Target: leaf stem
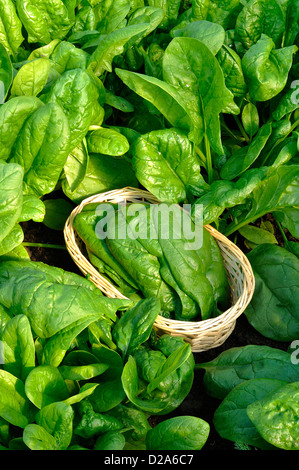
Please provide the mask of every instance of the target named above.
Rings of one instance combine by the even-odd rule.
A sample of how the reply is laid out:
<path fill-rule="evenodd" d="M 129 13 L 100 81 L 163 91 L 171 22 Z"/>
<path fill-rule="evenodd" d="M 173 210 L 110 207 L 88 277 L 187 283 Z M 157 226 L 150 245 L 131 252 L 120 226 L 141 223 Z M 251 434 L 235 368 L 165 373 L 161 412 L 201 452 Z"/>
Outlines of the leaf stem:
<path fill-rule="evenodd" d="M 233 115 L 235 121 L 242 135 L 246 141 L 248 143 L 250 140 L 244 129 L 239 120 L 237 117 L 238 116 Z"/>
<path fill-rule="evenodd" d="M 22 245 L 25 247 L 38 247 L 45 248 L 58 249 L 65 250 L 67 249 L 66 246 L 60 245 L 52 244 L 36 243 L 28 242 L 24 241 Z"/>
<path fill-rule="evenodd" d="M 206 158 L 208 178 L 208 183 L 211 184 L 213 180 L 213 172 L 212 161 L 210 145 L 209 141 L 206 134 L 205 133 L 205 138 Z"/>

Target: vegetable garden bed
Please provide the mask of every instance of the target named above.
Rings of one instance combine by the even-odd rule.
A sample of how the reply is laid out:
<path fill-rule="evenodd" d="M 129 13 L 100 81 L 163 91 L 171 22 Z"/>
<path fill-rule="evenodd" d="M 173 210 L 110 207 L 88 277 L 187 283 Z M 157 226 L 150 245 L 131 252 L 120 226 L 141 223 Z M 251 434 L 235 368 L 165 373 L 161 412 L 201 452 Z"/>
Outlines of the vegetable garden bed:
<path fill-rule="evenodd" d="M 46 1 L 0 0 L 0 450 L 68 450 L 172 450 L 299 450 L 299 348 L 299 247 L 299 63 L 298 59 L 299 1 L 261 0 L 214 2 L 210 0 L 53 0 L 53 10 Z M 220 316 L 229 303 L 227 281 L 218 246 L 207 236 L 203 250 L 192 249 L 188 257 L 172 239 L 165 242 L 157 229 L 159 244 L 142 244 L 140 238 L 129 246 L 144 257 L 144 265 L 136 269 L 126 245 L 108 239 L 102 259 L 93 240 L 87 237 L 86 252 L 101 274 L 113 280 L 128 298 L 108 298 L 79 270 L 66 249 L 63 231 L 66 220 L 75 207 L 89 196 L 127 187 L 145 189 L 165 205 L 190 206 L 189 218 L 194 222 L 198 208 L 203 207 L 203 222 L 229 238 L 248 257 L 255 276 L 255 290 L 251 301 L 223 345 L 200 352 L 192 352 L 189 344 L 171 334 L 156 338 L 154 323 L 160 313 L 194 321 Z M 94 229 L 96 207 L 90 207 L 80 221 Z M 141 278 L 145 265 L 156 274 Z"/>

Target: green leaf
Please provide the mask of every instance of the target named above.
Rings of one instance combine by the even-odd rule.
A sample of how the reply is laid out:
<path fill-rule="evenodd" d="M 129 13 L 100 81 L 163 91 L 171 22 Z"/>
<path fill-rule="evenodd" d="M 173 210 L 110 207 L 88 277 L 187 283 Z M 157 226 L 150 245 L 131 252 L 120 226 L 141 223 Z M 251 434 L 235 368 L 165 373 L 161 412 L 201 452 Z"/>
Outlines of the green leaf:
<path fill-rule="evenodd" d="M 23 428 L 29 423 L 32 417 L 32 407 L 25 393 L 24 385 L 22 381 L 7 371 L 0 369 L 0 416 L 13 425 Z"/>
<path fill-rule="evenodd" d="M 6 324 L 2 334 L 2 339 L 4 351 L 4 361 L 3 368 L 16 377 L 24 381 L 29 373 L 35 366 L 35 350 L 33 338 L 29 321 L 25 315 L 16 315 Z"/>
<path fill-rule="evenodd" d="M 247 91 L 247 87 L 243 73 L 241 59 L 235 50 L 230 47 L 224 44 L 221 48 L 216 57 L 220 65 L 223 72 L 226 87 L 232 92 L 234 96 L 239 97 L 244 97 Z"/>
<path fill-rule="evenodd" d="M 125 446 L 126 440 L 123 433 L 118 431 L 110 431 L 108 432 L 103 434 L 98 437 L 94 446 L 94 450 L 123 450 L 124 446 Z"/>
<path fill-rule="evenodd" d="M 103 192 L 121 188 L 127 186 L 138 187 L 138 182 L 134 172 L 130 163 L 123 159 L 116 158 L 100 154 L 90 154 L 87 168 L 85 176 L 82 181 L 74 191 L 70 191 L 69 187 L 65 181 L 63 182 L 62 187 L 65 194 L 68 197 L 77 204 L 87 197 Z"/>
<path fill-rule="evenodd" d="M 20 97 L 14 97 L 9 100 L 0 107 L 0 140 L 2 144 L 0 148 L 0 159 L 7 160 L 12 153 L 17 138 L 22 128 L 28 117 L 32 115 L 35 111 L 44 105 L 42 101 L 35 97 L 24 96 Z"/>
<path fill-rule="evenodd" d="M 173 126 L 187 133 L 187 134 L 192 130 L 193 126 L 192 120 L 188 110 L 185 109 L 185 103 L 182 97 L 176 88 L 162 80 L 142 74 L 116 68 L 115 71 L 116 75 L 132 90 L 140 96 L 154 105 L 169 122 Z"/>
<path fill-rule="evenodd" d="M 164 12 L 160 5 L 156 6 L 143 6 L 134 10 L 129 18 L 128 25 L 139 24 L 148 24 L 146 30 L 142 32 L 139 36 L 137 40 L 134 38 L 128 42 L 128 48 L 132 44 L 139 44 L 143 38 L 147 36 L 152 32 L 157 29 L 162 21 L 164 16 Z"/>
<path fill-rule="evenodd" d="M 11 61 L 8 52 L 4 46 L 0 41 L 0 104 L 4 103 L 13 80 L 13 69 Z"/>
<path fill-rule="evenodd" d="M 161 366 L 158 371 L 154 379 L 148 384 L 147 389 L 147 393 L 151 394 L 159 385 L 164 380 L 173 372 L 179 368 L 187 360 L 191 353 L 191 348 L 190 344 L 186 343 L 177 349 L 170 354 L 166 360 Z"/>
<path fill-rule="evenodd" d="M 22 24 L 17 14 L 14 2 L 11 0 L 0 0 L 0 40 L 10 55 L 15 56 L 18 50 L 24 39 L 22 33 Z"/>
<path fill-rule="evenodd" d="M 242 122 L 245 132 L 251 137 L 256 134 L 259 128 L 259 116 L 257 108 L 253 103 L 246 103 L 242 111 Z"/>
<path fill-rule="evenodd" d="M 34 367 L 34 369 L 29 373 L 25 382 L 25 391 L 28 398 L 36 407 L 40 409 L 55 402 L 64 400 L 68 398 L 69 394 L 66 384 L 58 369 L 56 367 L 45 365 Z"/>
<path fill-rule="evenodd" d="M 262 34 L 266 35 L 273 40 L 276 45 L 279 46 L 285 29 L 285 16 L 280 2 L 275 0 L 250 0 L 244 6 L 238 16 L 236 22 L 235 32 L 242 45 L 246 49 L 248 49 L 255 44 L 260 39 Z M 276 21 L 272 21 L 274 17 Z"/>
<path fill-rule="evenodd" d="M 87 145 L 89 153 L 98 153 L 115 156 L 120 156 L 126 153 L 129 149 L 129 143 L 126 137 L 120 133 L 115 130 L 107 128 L 102 128 L 91 131 L 87 138 Z"/>
<path fill-rule="evenodd" d="M 178 416 L 176 417 L 167 419 L 157 425 L 148 432 L 146 438 L 146 449 L 149 450 L 186 450 L 185 451 L 198 450 L 202 449 L 209 436 L 210 430 L 209 424 L 205 421 L 199 418 L 192 416 Z"/>
<path fill-rule="evenodd" d="M 54 0 L 50 5 L 46 0 L 39 1 L 33 0 L 29 1 L 25 0 L 16 0 L 16 3 L 18 14 L 28 34 L 28 41 L 31 43 L 49 44 L 53 39 L 63 39 L 70 29 L 75 19 L 74 2 L 64 2 L 61 0 Z"/>
<path fill-rule="evenodd" d="M 231 390 L 218 407 L 215 412 L 213 422 L 218 433 L 223 439 L 227 439 L 236 442 L 242 442 L 260 449 L 267 450 L 271 450 L 271 446 L 264 440 L 248 417 L 246 409 L 250 404 L 265 397 L 269 393 L 270 393 L 286 384 L 286 382 L 280 380 L 264 378 L 256 378 L 241 383 Z"/>
<path fill-rule="evenodd" d="M 286 450 L 298 450 L 299 446 L 298 442 L 299 438 L 297 416 L 298 418 L 299 400 L 299 381 L 287 384 L 269 394 L 265 397 L 251 404 L 247 408 L 247 414 L 259 432 L 266 441 L 278 448 Z"/>
<path fill-rule="evenodd" d="M 58 42 L 50 53 L 49 57 L 51 62 L 51 67 L 56 73 L 60 75 L 69 70 L 77 69 L 86 69 L 88 58 L 89 57 L 88 53 L 72 44 L 66 41 L 58 41 Z M 50 42 L 48 46 L 52 45 L 52 47 L 55 40 Z M 48 55 L 48 51 L 46 54 Z"/>
<path fill-rule="evenodd" d="M 192 15 L 193 17 L 201 20 L 205 19 L 212 22 L 219 24 L 226 28 L 230 18 L 233 14 L 239 5 L 239 0 L 225 0 L 220 3 L 216 0 L 194 0 L 192 3 Z"/>
<path fill-rule="evenodd" d="M 36 196 L 32 195 L 23 195 L 23 202 L 21 215 L 19 217 L 18 222 L 23 222 L 31 220 L 35 222 L 41 222 L 44 220 L 45 212 L 45 206 L 43 201 Z"/>
<path fill-rule="evenodd" d="M 23 440 L 29 449 L 34 450 L 58 450 L 55 438 L 49 433 L 43 427 L 36 424 L 28 424 L 25 428 L 23 434 Z"/>
<path fill-rule="evenodd" d="M 270 213 L 291 207 L 297 204 L 298 198 L 299 179 L 298 176 L 298 165 L 282 165 L 277 168 L 274 167 L 267 169 L 266 177 L 259 183 L 253 189 L 247 200 L 250 206 L 240 214 L 237 220 L 230 224 L 225 231 L 225 234 L 228 235 L 239 229 L 244 225 L 253 222 L 264 215 Z"/>
<path fill-rule="evenodd" d="M 51 64 L 48 58 L 39 58 L 32 61 L 28 62 L 20 68 L 15 77 L 12 85 L 11 92 L 11 96 L 20 96 L 24 95 L 29 96 L 36 96 L 42 91 L 45 86 L 47 82 L 50 71 Z"/>
<path fill-rule="evenodd" d="M 92 72 L 97 76 L 99 76 L 106 70 L 111 73 L 112 69 L 112 62 L 115 57 L 123 53 L 126 43 L 132 38 L 138 35 L 146 30 L 148 26 L 147 24 L 138 24 L 136 25 L 127 26 L 124 28 L 118 29 L 106 35 L 101 36 L 99 43 L 95 51 L 90 56 L 87 69 Z"/>
<path fill-rule="evenodd" d="M 9 233 L 0 243 L 0 256 L 2 256 L 15 249 L 16 248 L 23 242 L 24 238 L 24 233 L 22 228 L 19 224 L 15 224 L 15 225 Z"/>
<path fill-rule="evenodd" d="M 189 37 L 194 38 L 199 40 L 207 46 L 214 55 L 216 55 L 223 45 L 225 37 L 225 31 L 223 27 L 219 24 L 204 20 L 199 21 L 195 21 L 185 26 L 184 28 L 175 30 L 174 37 Z"/>
<path fill-rule="evenodd" d="M 23 170 L 21 166 L 16 164 L 8 164 L 0 161 L 0 207 L 1 229 L 0 241 L 2 241 L 11 231 L 14 227 L 20 216 L 22 208 L 23 196 L 22 192 Z"/>
<path fill-rule="evenodd" d="M 169 203 L 182 202 L 187 198 L 187 194 L 199 191 L 201 187 L 206 185 L 201 174 L 201 168 L 193 149 L 191 143 L 185 134 L 178 129 L 173 128 L 159 131 L 153 131 L 147 134 L 141 136 L 133 143 L 133 157 L 132 162 L 139 182 L 158 198 L 160 201 Z"/>
<path fill-rule="evenodd" d="M 252 243 L 256 245 L 258 245 L 266 243 L 277 244 L 278 242 L 274 235 L 270 232 L 264 229 L 254 226 L 250 225 L 246 225 L 239 229 L 239 233 L 247 240 Z"/>
<path fill-rule="evenodd" d="M 122 353 L 123 357 L 125 357 L 130 354 L 149 338 L 154 323 L 160 311 L 160 304 L 159 300 L 153 297 L 149 297 L 148 299 L 142 300 L 133 307 L 125 312 L 115 325 L 112 332 L 113 339 Z"/>
<path fill-rule="evenodd" d="M 129 301 L 118 299 L 108 299 L 96 288 L 92 282 L 77 274 L 65 271 L 59 268 L 46 265 L 40 262 L 34 262 L 23 260 L 17 261 L 4 261 L 0 263 L 0 303 L 15 315 L 21 313 L 26 314 L 30 321 L 33 332 L 41 338 L 49 338 L 64 328 L 81 319 L 93 314 L 115 319 L 115 313 L 119 308 L 130 305 Z"/>
<path fill-rule="evenodd" d="M 53 85 L 47 98 L 48 103 L 55 103 L 61 107 L 67 118 L 70 130 L 70 145 L 69 147 L 71 151 L 80 144 L 86 135 L 94 117 L 93 110 L 96 102 L 99 106 L 104 103 L 105 95 L 105 91 L 102 82 L 85 70 L 79 69 L 65 71 L 58 80 Z"/>
<path fill-rule="evenodd" d="M 258 378 L 264 378 L 280 380 L 291 382 L 297 381 L 299 377 L 299 373 L 297 365 L 292 363 L 290 354 L 280 349 L 262 345 L 246 345 L 248 346 L 234 347 L 223 352 L 210 362 L 197 364 L 196 367 L 205 370 L 204 381 L 205 388 L 208 394 L 216 398 L 223 400 L 232 389 L 239 384 L 248 380 Z"/>
<path fill-rule="evenodd" d="M 265 337 L 273 339 L 277 341 L 291 341 L 297 339 L 299 332 L 299 312 L 298 308 L 299 294 L 299 284 L 296 280 L 296 274 L 299 268 L 299 262 L 297 257 L 285 249 L 278 246 L 267 244 L 263 244 L 256 248 L 248 254 L 254 273 L 256 286 L 250 305 L 246 308 L 246 316 L 250 324 Z"/>
<path fill-rule="evenodd" d="M 66 403 L 60 402 L 56 402 L 43 407 L 38 413 L 36 417 L 36 421 L 38 425 L 45 429 L 49 434 L 53 436 L 56 442 L 56 448 L 62 450 L 67 449 L 70 443 L 72 438 L 73 422 L 74 413 L 72 407 Z"/>
<path fill-rule="evenodd" d="M 226 162 L 221 169 L 220 175 L 222 179 L 227 180 L 232 180 L 239 176 L 243 173 L 253 164 L 260 154 L 262 150 L 265 146 L 271 134 L 272 126 L 270 122 L 263 125 L 259 130 L 252 142 L 248 145 L 240 148 L 240 150 L 235 152 Z"/>
<path fill-rule="evenodd" d="M 93 322 L 97 320 L 101 315 L 88 315 L 84 318 L 79 320 L 72 323 L 68 326 L 59 331 L 48 340 L 45 345 L 43 349 L 42 358 L 42 364 L 51 366 L 58 367 L 72 343 L 79 334 Z"/>
<path fill-rule="evenodd" d="M 68 201 L 64 199 L 59 198 L 57 199 L 48 199 L 44 201 L 45 210 L 45 214 L 43 222 L 46 226 L 54 230 L 59 230 L 60 232 L 64 228 L 66 221 L 70 214 L 73 209 L 73 205 Z"/>
<path fill-rule="evenodd" d="M 122 22 L 130 11 L 130 2 L 127 0 L 105 0 L 100 2 L 92 0 L 89 2 L 92 6 L 96 6 L 96 15 L 98 23 L 96 30 L 103 34 L 107 34 L 119 28 Z"/>
<path fill-rule="evenodd" d="M 219 115 L 226 107 L 236 107 L 232 94 L 225 85 L 224 78 L 221 68 L 216 58 L 207 47 L 199 40 L 192 38 L 179 37 L 172 40 L 166 49 L 163 59 L 163 76 L 165 81 L 181 91 L 185 96 L 187 108 L 194 103 L 188 103 L 188 96 L 193 95 L 198 102 L 199 120 L 196 124 L 194 140 L 198 144 L 206 134 L 213 149 L 216 153 L 223 154 L 223 149 L 221 140 Z"/>
<path fill-rule="evenodd" d="M 288 74 L 292 65 L 293 55 L 297 50 L 296 46 L 291 46 L 279 49 L 275 49 L 275 44 L 272 39 L 263 34 L 259 40 L 245 53 L 242 59 L 242 66 L 246 82 L 248 86 L 251 98 L 255 101 L 262 102 L 267 101 L 280 93 L 284 88 L 288 78 Z"/>
<path fill-rule="evenodd" d="M 66 161 L 69 150 L 70 140 L 70 133 L 68 121 L 61 107 L 54 103 L 50 103 L 36 110 L 26 122 L 17 138 L 15 146 L 14 152 L 9 161 L 15 163 L 19 163 L 24 169 L 24 189 L 27 194 L 33 194 L 40 197 L 53 191 L 56 185 L 63 167 Z"/>
<path fill-rule="evenodd" d="M 89 158 L 85 143 L 83 140 L 78 146 L 74 148 L 67 158 L 66 162 L 64 166 L 64 174 L 66 179 L 66 183 L 68 187 L 71 192 L 75 191 L 82 182 L 86 174 Z"/>
<path fill-rule="evenodd" d="M 295 207 L 291 207 L 287 208 L 282 211 L 278 211 L 274 213 L 275 218 L 280 222 L 281 222 L 282 226 L 288 229 L 292 236 L 296 238 L 299 238 L 299 207 L 297 206 Z"/>

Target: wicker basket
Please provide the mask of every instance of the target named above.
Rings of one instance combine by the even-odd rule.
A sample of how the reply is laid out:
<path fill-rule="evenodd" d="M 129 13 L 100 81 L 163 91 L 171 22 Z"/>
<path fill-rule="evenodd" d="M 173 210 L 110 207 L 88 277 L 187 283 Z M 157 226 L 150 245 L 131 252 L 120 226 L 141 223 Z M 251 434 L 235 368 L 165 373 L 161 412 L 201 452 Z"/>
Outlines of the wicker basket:
<path fill-rule="evenodd" d="M 191 346 L 192 352 L 200 352 L 217 347 L 224 343 L 235 327 L 236 319 L 244 312 L 252 297 L 254 289 L 254 276 L 248 259 L 238 247 L 222 234 L 209 225 L 204 226 L 216 240 L 221 252 L 231 288 L 231 307 L 217 317 L 197 322 L 173 320 L 158 316 L 154 325 L 157 330 L 158 335 L 167 333 L 176 336 L 182 336 Z M 140 202 L 158 203 L 157 198 L 147 191 L 127 187 L 122 189 L 99 194 L 85 199 L 71 213 L 65 225 L 64 234 L 66 246 L 72 258 L 83 274 L 88 275 L 90 280 L 107 296 L 111 298 L 126 298 L 119 292 L 115 286 L 102 277 L 98 271 L 83 254 L 81 249 L 84 244 L 74 229 L 73 222 L 76 215 L 81 212 L 84 206 L 90 203 L 113 202 L 113 203 Z"/>

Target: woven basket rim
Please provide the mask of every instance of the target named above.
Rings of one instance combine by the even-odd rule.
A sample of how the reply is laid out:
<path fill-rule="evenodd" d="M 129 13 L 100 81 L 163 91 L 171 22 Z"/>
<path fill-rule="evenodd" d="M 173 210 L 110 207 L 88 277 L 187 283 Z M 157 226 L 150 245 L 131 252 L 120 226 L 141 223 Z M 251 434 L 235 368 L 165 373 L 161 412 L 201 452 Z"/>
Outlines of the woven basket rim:
<path fill-rule="evenodd" d="M 203 225 L 219 243 L 219 240 L 234 253 L 238 259 L 243 272 L 242 287 L 242 294 L 231 307 L 216 317 L 209 318 L 204 320 L 192 321 L 171 319 L 158 315 L 156 322 L 159 327 L 173 329 L 177 334 L 193 336 L 206 330 L 213 331 L 232 323 L 241 315 L 248 305 L 251 300 L 255 286 L 255 278 L 249 261 L 245 254 L 230 240 L 210 225 Z M 117 189 L 93 195 L 86 198 L 79 203 L 73 210 L 66 221 L 64 229 L 64 236 L 67 249 L 74 262 L 85 275 L 89 273 L 89 279 L 96 284 L 98 288 L 107 295 L 107 293 L 97 285 L 98 279 L 104 287 L 105 285 L 108 292 L 112 289 L 113 294 L 110 298 L 116 297 L 130 300 L 118 291 L 116 287 L 105 279 L 101 275 L 88 259 L 84 256 L 76 241 L 76 232 L 73 225 L 74 218 L 88 204 L 94 202 L 104 202 L 111 199 L 119 199 L 119 201 L 133 197 L 137 199 L 143 198 L 152 203 L 158 203 L 159 201 L 155 196 L 146 190 L 136 188 L 128 186 L 121 189 Z M 221 255 L 224 248 L 220 246 Z M 82 266 L 85 265 L 86 269 Z"/>

